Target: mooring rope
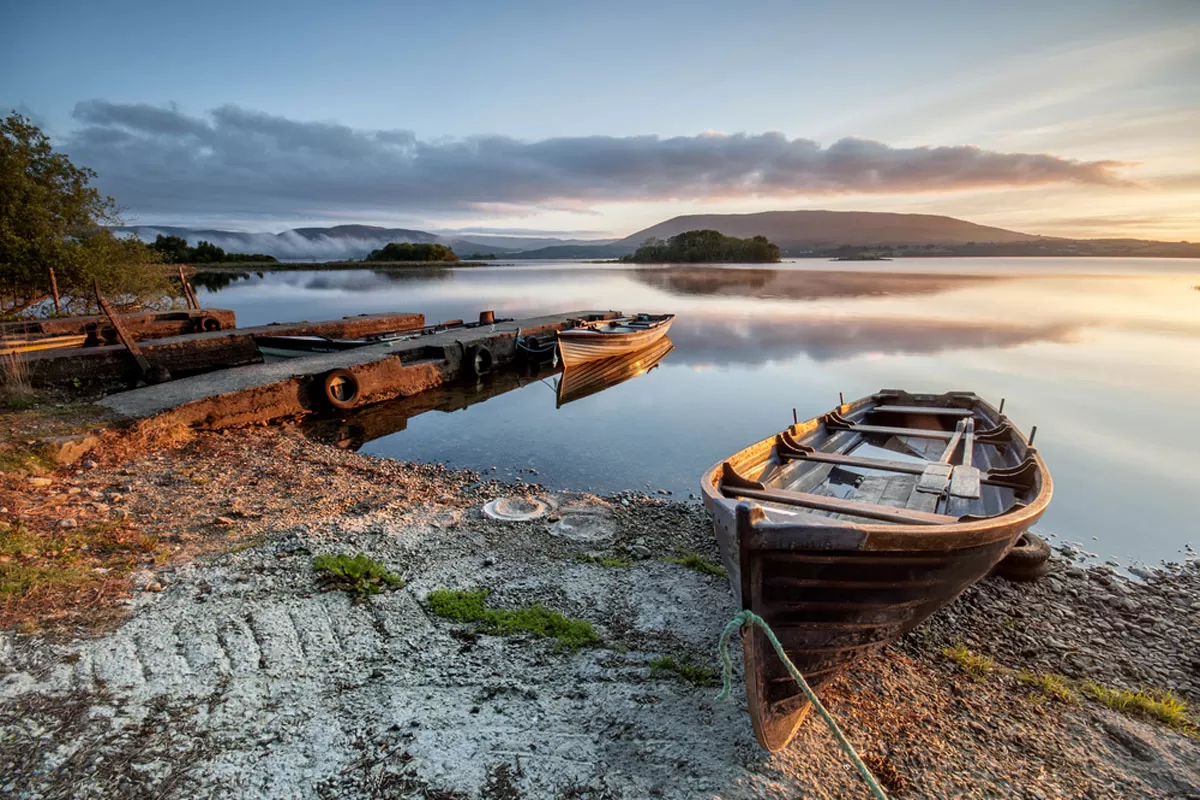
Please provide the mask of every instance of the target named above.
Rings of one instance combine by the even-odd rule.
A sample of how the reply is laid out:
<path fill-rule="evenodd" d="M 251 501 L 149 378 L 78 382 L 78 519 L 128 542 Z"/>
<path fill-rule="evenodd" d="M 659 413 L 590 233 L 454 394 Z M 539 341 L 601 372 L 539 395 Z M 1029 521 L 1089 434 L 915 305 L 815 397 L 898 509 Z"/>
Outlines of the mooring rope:
<path fill-rule="evenodd" d="M 781 644 L 765 620 L 750 610 L 743 610 L 732 618 L 721 633 L 718 650 L 722 665 L 723 687 L 716 700 L 729 700 L 732 687 L 732 661 L 728 652 L 729 639 L 736 630 L 743 626 L 758 626 L 763 631 L 792 678 L 796 681 L 809 701 L 828 725 L 839 744 L 856 768 L 876 800 L 888 800 L 886 795 L 871 771 L 862 760 L 853 746 L 847 739 L 831 715 L 820 702 L 801 674 L 786 655 Z"/>

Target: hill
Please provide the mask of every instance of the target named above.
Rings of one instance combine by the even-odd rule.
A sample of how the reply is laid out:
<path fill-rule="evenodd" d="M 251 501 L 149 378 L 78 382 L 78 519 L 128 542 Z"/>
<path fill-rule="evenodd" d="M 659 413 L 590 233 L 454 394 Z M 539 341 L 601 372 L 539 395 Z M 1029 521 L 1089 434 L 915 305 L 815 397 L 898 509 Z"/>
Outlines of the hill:
<path fill-rule="evenodd" d="M 737 214 L 688 215 L 676 217 L 632 234 L 617 243 L 634 249 L 650 237 L 667 238 L 689 230 L 714 229 L 728 236 L 747 238 L 762 234 L 788 252 L 809 247 L 892 245 L 953 245 L 971 242 L 1024 242 L 1045 238 L 994 227 L 980 225 L 946 216 L 881 212 L 849 212 L 818 210 L 800 210 Z"/>

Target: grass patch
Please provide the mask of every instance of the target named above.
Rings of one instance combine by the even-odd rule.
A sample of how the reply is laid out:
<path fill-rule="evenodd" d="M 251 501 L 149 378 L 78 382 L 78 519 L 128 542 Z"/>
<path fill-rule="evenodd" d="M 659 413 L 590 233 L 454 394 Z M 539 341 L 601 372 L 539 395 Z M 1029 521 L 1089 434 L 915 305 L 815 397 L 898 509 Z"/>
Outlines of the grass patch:
<path fill-rule="evenodd" d="M 677 564 L 704 574 L 721 577 L 727 577 L 727 571 L 720 565 L 695 552 L 684 551 L 675 557 L 666 557 L 662 560 L 667 562 Z"/>
<path fill-rule="evenodd" d="M 990 658 L 972 651 L 961 644 L 943 649 L 942 654 L 953 661 L 968 675 L 976 681 L 985 681 L 995 668 L 995 662 Z"/>
<path fill-rule="evenodd" d="M 20 353 L 0 354 L 0 408 L 18 411 L 30 409 L 38 404 L 39 398 L 31 386 L 27 362 Z"/>
<path fill-rule="evenodd" d="M 404 580 L 398 575 L 390 571 L 381 563 L 360 552 L 353 557 L 345 554 L 315 556 L 313 560 L 313 565 L 326 589 L 344 590 L 353 595 L 356 601 L 362 601 L 372 595 L 402 588 L 406 585 Z"/>
<path fill-rule="evenodd" d="M 670 673 L 695 686 L 714 686 L 718 684 L 718 674 L 716 670 L 706 666 L 693 664 L 684 659 L 682 663 L 669 656 L 651 658 L 649 664 L 652 677 Z"/>
<path fill-rule="evenodd" d="M 577 554 L 575 560 L 579 562 L 597 564 L 606 568 L 621 568 L 630 566 L 630 562 L 616 557 L 607 557 L 590 554 Z"/>
<path fill-rule="evenodd" d="M 33 474 L 39 474 L 54 471 L 58 465 L 37 451 L 24 446 L 14 446 L 0 449 L 0 472 L 6 473 Z"/>
<path fill-rule="evenodd" d="M 1034 673 L 1027 670 L 1023 670 L 1016 674 L 1016 679 L 1019 683 L 1039 690 L 1043 696 L 1068 704 L 1074 704 L 1077 698 L 1068 680 L 1064 676 L 1052 673 Z"/>
<path fill-rule="evenodd" d="M 154 556 L 158 546 L 158 538 L 124 528 L 118 523 L 84 526 L 74 529 L 39 532 L 18 524 L 0 525 L 0 630 L 17 627 L 23 630 L 36 630 L 43 621 L 80 615 L 124 594 L 128 589 L 126 574 Z"/>
<path fill-rule="evenodd" d="M 230 547 L 226 552 L 233 554 L 244 552 L 261 546 L 267 542 L 269 537 L 265 534 L 259 534 L 250 537 L 243 541 Z"/>
<path fill-rule="evenodd" d="M 1191 720 L 1187 703 L 1169 690 L 1140 690 L 1136 692 L 1108 687 L 1086 679 L 1080 685 L 1080 690 L 1087 696 L 1114 710 L 1124 713 L 1131 713 L 1155 719 L 1174 729 L 1197 736 L 1197 725 Z"/>
<path fill-rule="evenodd" d="M 487 634 L 508 636 L 525 633 L 544 638 L 552 638 L 560 644 L 573 650 L 601 642 L 590 621 L 568 618 L 539 604 L 512 609 L 496 609 L 485 606 L 490 590 L 480 589 L 475 591 L 452 590 L 436 590 L 428 595 L 427 603 L 433 614 L 456 621 L 479 623 L 478 632 Z"/>

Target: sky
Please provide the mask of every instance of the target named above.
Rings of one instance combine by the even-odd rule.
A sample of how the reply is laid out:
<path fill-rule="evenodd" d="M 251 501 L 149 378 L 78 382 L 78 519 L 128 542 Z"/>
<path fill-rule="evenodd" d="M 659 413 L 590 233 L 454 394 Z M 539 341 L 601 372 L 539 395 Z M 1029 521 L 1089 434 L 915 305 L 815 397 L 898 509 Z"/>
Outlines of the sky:
<path fill-rule="evenodd" d="M 89 166 L 131 224 L 171 224 L 272 232 L 299 225 L 362 223 L 445 231 L 519 232 L 589 238 L 623 236 L 677 214 L 813 208 L 941 214 L 1045 235 L 1200 241 L 1200 0 L 1108 0 L 908 2 L 624 2 L 286 2 L 41 2 L 0 3 L 0 106 L 29 116 L 78 164 Z"/>

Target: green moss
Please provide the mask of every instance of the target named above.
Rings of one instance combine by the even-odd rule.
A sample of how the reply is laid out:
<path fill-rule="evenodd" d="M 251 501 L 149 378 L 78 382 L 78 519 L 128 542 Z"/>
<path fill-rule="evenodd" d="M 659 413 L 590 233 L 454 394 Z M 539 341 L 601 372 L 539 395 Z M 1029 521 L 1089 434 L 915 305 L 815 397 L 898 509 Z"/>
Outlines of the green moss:
<path fill-rule="evenodd" d="M 721 577 L 727 577 L 727 572 L 723 567 L 699 554 L 691 551 L 682 551 L 678 557 L 664 557 L 664 561 L 680 565 L 704 574 Z"/>
<path fill-rule="evenodd" d="M 658 676 L 666 673 L 670 673 L 695 686 L 715 686 L 718 682 L 717 671 L 709 667 L 689 663 L 685 658 L 682 663 L 669 656 L 651 658 L 649 664 L 652 676 Z"/>
<path fill-rule="evenodd" d="M 485 606 L 490 590 L 481 589 L 473 591 L 453 590 L 435 590 L 426 598 L 430 611 L 436 615 L 457 621 L 479 623 L 477 631 L 487 634 L 508 636 L 527 632 L 538 637 L 555 639 L 560 645 L 573 649 L 599 643 L 600 638 L 589 621 L 566 617 L 539 604 L 512 609 L 496 609 Z"/>
<path fill-rule="evenodd" d="M 364 600 L 371 595 L 402 588 L 406 585 L 404 580 L 398 575 L 389 571 L 384 565 L 360 552 L 352 557 L 345 554 L 315 556 L 313 566 L 327 588 L 344 590 L 355 596 L 356 601 Z"/>
<path fill-rule="evenodd" d="M 991 658 L 973 652 L 961 644 L 943 649 L 942 654 L 956 663 L 968 675 L 976 681 L 984 681 L 995 668 L 995 664 Z"/>
<path fill-rule="evenodd" d="M 619 558 L 598 556 L 591 554 L 579 554 L 575 557 L 578 562 L 598 564 L 603 567 L 610 568 L 620 568 L 630 566 L 630 562 Z"/>
<path fill-rule="evenodd" d="M 1020 683 L 1039 690 L 1043 696 L 1068 704 L 1076 702 L 1076 694 L 1072 689 L 1069 681 L 1064 676 L 1052 673 L 1034 673 L 1027 670 L 1022 670 L 1016 676 L 1016 680 Z"/>
<path fill-rule="evenodd" d="M 24 474 L 31 473 L 37 474 L 54 471 L 58 465 L 54 462 L 36 451 L 23 446 L 16 446 L 0 450 L 0 472 Z"/>
<path fill-rule="evenodd" d="M 1142 689 L 1136 692 L 1108 687 L 1086 679 L 1080 685 L 1080 690 L 1087 696 L 1108 707 L 1123 713 L 1131 713 L 1159 720 L 1172 728 L 1194 736 L 1198 733 L 1196 724 L 1192 721 L 1187 703 L 1169 690 L 1150 690 Z"/>

